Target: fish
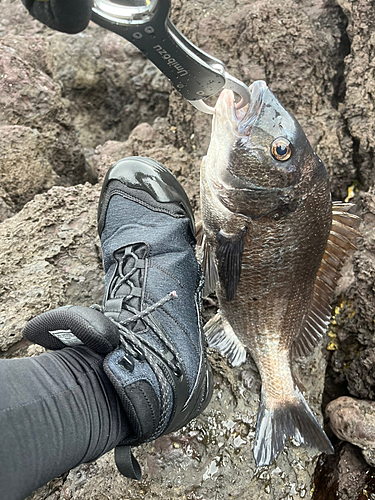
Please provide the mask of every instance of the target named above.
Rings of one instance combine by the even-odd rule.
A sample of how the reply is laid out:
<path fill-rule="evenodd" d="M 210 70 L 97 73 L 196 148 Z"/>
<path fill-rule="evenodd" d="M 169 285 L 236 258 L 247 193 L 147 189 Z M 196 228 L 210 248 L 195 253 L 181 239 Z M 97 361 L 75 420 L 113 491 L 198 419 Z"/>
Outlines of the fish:
<path fill-rule="evenodd" d="M 200 182 L 202 221 L 197 224 L 197 240 L 202 249 L 202 265 L 205 276 L 205 295 L 216 290 L 219 308 L 217 313 L 205 326 L 208 344 L 223 353 L 234 367 L 244 363 L 248 352 L 254 361 L 261 377 L 261 394 L 253 450 L 257 466 L 271 465 L 278 456 L 289 438 L 304 446 L 315 448 L 328 454 L 333 453 L 332 445 L 306 402 L 301 385 L 292 372 L 292 359 L 310 355 L 327 330 L 331 315 L 330 301 L 345 259 L 355 251 L 360 218 L 348 212 L 352 204 L 332 201 L 328 176 L 323 163 L 311 146 L 300 124 L 281 104 L 264 81 L 255 81 L 249 88 L 251 100 L 245 109 L 237 109 L 233 92 L 227 89 L 222 91 L 215 106 L 210 144 L 206 155 L 202 160 Z"/>

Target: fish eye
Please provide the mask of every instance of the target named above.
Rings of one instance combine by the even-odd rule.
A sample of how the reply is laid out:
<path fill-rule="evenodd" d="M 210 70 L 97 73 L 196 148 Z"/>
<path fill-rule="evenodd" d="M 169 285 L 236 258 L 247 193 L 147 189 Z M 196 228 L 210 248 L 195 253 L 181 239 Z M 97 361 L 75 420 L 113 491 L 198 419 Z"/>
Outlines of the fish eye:
<path fill-rule="evenodd" d="M 291 144 L 287 139 L 282 137 L 278 137 L 272 142 L 271 147 L 271 153 L 274 158 L 279 161 L 285 161 L 289 159 L 290 158 L 292 153 Z"/>

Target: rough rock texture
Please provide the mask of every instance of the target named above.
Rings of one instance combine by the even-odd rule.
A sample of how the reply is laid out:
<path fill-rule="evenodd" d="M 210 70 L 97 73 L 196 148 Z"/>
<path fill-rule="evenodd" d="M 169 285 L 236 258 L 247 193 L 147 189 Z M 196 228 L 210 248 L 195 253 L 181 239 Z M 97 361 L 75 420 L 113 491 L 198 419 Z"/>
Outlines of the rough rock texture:
<path fill-rule="evenodd" d="M 170 84 L 128 43 L 92 24 L 83 34 L 72 36 L 55 33 L 31 18 L 19 0 L 0 0 L 0 129 L 3 139 L 0 146 L 0 262 L 0 348 L 2 357 L 37 355 L 41 350 L 19 339 L 25 321 L 45 310 L 69 303 L 86 305 L 100 301 L 103 290 L 99 243 L 96 234 L 96 207 L 100 186 L 82 185 L 87 178 L 86 161 L 90 166 L 91 179 L 103 179 L 107 168 L 125 155 L 151 156 L 168 166 L 184 185 L 199 220 L 199 163 L 209 144 L 211 118 L 198 112 L 175 91 L 169 96 Z M 334 297 L 334 314 L 329 331 L 328 351 L 319 347 L 311 358 L 301 361 L 297 369 L 314 412 L 319 416 L 326 354 L 330 360 L 325 382 L 324 405 L 342 395 L 375 400 L 374 283 L 375 273 L 374 100 L 374 8 L 368 0 L 257 0 L 251 1 L 173 0 L 172 18 L 182 32 L 203 49 L 223 60 L 232 74 L 249 84 L 254 79 L 265 79 L 280 101 L 295 114 L 329 171 L 334 199 L 344 199 L 355 180 L 354 199 L 363 218 L 361 250 L 347 263 Z M 317 500 L 365 500 L 375 494 L 374 472 L 366 463 L 357 447 L 337 442 L 334 457 L 321 457 L 312 488 L 315 452 L 289 445 L 272 467 L 257 470 L 251 457 L 260 382 L 250 363 L 241 370 L 230 370 L 222 358 L 211 351 L 216 383 L 213 401 L 204 414 L 181 431 L 136 450 L 144 469 L 144 480 L 138 484 L 118 476 L 110 454 L 60 477 L 33 495 L 33 500 L 100 499 L 164 499 L 207 500 L 237 498 L 271 500 L 310 498 Z M 204 317 L 209 317 L 216 308 L 212 297 L 205 301 Z M 338 418 L 339 404 L 330 403 L 330 420 Z M 365 421 L 362 402 L 356 403 L 355 414 Z M 48 188 L 53 184 L 77 186 Z M 364 439 L 372 438 L 366 430 Z"/>
<path fill-rule="evenodd" d="M 61 90 L 59 84 L 55 82 L 46 74 L 22 58 L 22 50 L 18 51 L 6 44 L 6 40 L 0 39 L 0 126 L 9 125 L 25 126 L 38 131 L 44 143 L 43 149 L 47 160 L 61 180 L 60 183 L 67 184 L 82 181 L 85 177 L 85 161 L 82 148 L 71 125 L 71 120 L 61 96 Z"/>
<path fill-rule="evenodd" d="M 375 476 L 373 471 L 363 460 L 358 449 L 350 444 L 346 443 L 342 443 L 336 446 L 336 454 L 329 456 L 323 456 L 319 459 L 316 471 L 313 489 L 313 500 L 366 500 L 375 498 Z"/>
<path fill-rule="evenodd" d="M 362 193 L 358 204 L 361 208 L 363 220 L 361 227 L 364 241 L 359 241 L 360 251 L 355 254 L 352 268 L 347 267 L 345 280 L 338 296 L 334 319 L 331 325 L 330 331 L 335 343 L 330 363 L 330 374 L 336 385 L 340 384 L 345 386 L 347 391 L 352 395 L 360 398 L 371 399 L 375 398 L 374 386 L 375 380 L 374 363 L 375 359 L 374 316 L 375 295 L 373 284 L 375 277 L 375 265 L 374 261 L 375 243 L 375 192 L 373 187 L 366 193 Z"/>
<path fill-rule="evenodd" d="M 93 24 L 84 33 L 74 36 L 55 34 L 50 38 L 51 51 L 53 55 L 53 74 L 55 79 L 61 83 L 63 94 L 70 102 L 70 113 L 82 144 L 86 147 L 94 147 L 108 140 L 125 140 L 131 131 L 137 124 L 148 121 L 152 122 L 156 116 L 166 116 L 168 105 L 168 96 L 170 92 L 170 84 L 153 65 L 131 44 L 120 37 Z"/>
<path fill-rule="evenodd" d="M 22 328 L 28 320 L 46 310 L 68 304 L 87 305 L 101 301 L 103 289 L 98 242 L 96 231 L 96 213 L 98 197 L 98 191 L 87 184 L 73 187 L 55 187 L 44 194 L 38 195 L 13 217 L 0 224 L 0 274 L 1 278 L 0 297 L 0 350 L 5 351 L 20 340 Z"/>
<path fill-rule="evenodd" d="M 330 402 L 326 408 L 326 416 L 329 420 L 329 425 L 338 438 L 344 441 L 347 441 L 361 448 L 367 463 L 373 466 L 375 465 L 375 401 L 358 400 L 345 396 Z"/>
<path fill-rule="evenodd" d="M 2 139 L 0 143 L 0 183 L 14 205 L 21 207 L 27 202 L 31 200 L 35 195 L 42 191 L 50 188 L 53 184 L 58 183 L 59 178 L 53 170 L 48 158 L 48 145 L 41 134 L 35 129 L 29 127 L 19 126 L 1 126 L 0 131 Z"/>
<path fill-rule="evenodd" d="M 354 165 L 358 171 L 358 178 L 367 190 L 375 181 L 374 167 L 375 125 L 374 118 L 375 110 L 374 106 L 375 90 L 375 34 L 373 28 L 375 24 L 375 14 L 372 3 L 365 0 L 337 0 L 349 21 L 347 31 L 350 40 L 351 48 L 350 52 L 345 59 L 345 78 L 346 88 L 343 113 L 350 133 L 353 138 L 354 152 Z"/>

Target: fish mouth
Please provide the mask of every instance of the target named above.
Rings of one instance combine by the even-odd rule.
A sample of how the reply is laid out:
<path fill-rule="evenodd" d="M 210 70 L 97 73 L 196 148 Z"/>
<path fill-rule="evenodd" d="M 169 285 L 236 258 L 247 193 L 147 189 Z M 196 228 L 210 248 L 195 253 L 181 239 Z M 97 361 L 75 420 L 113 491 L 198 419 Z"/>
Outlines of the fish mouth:
<path fill-rule="evenodd" d="M 215 120 L 229 120 L 237 132 L 241 136 L 249 136 L 252 128 L 257 118 L 262 107 L 264 94 L 268 87 L 264 81 L 260 80 L 252 83 L 249 88 L 250 94 L 250 102 L 243 108 L 237 109 L 233 91 L 226 89 L 222 91 L 215 107 Z"/>

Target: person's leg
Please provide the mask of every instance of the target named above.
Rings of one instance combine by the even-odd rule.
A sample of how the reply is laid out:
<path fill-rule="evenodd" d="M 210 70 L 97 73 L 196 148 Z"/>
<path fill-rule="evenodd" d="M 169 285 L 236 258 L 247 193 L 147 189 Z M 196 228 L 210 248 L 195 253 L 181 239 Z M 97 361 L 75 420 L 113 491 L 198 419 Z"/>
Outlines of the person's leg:
<path fill-rule="evenodd" d="M 115 390 L 103 371 L 103 355 L 98 354 L 84 346 L 79 346 L 41 355 L 37 357 L 0 361 L 0 430 L 1 434 L 0 455 L 0 498 L 10 500 L 23 499 L 33 491 L 47 482 L 81 463 L 92 461 L 111 449 L 127 436 L 129 431 L 127 418 Z"/>

